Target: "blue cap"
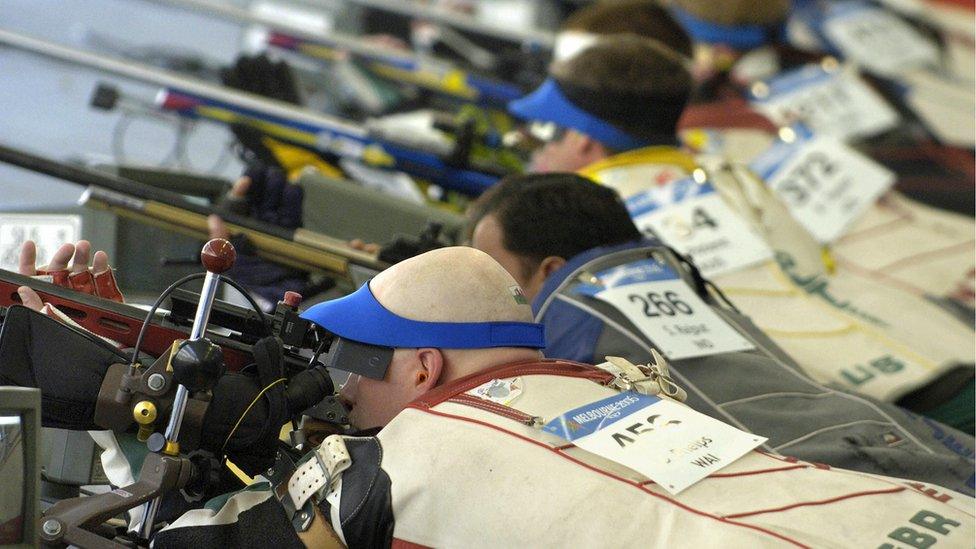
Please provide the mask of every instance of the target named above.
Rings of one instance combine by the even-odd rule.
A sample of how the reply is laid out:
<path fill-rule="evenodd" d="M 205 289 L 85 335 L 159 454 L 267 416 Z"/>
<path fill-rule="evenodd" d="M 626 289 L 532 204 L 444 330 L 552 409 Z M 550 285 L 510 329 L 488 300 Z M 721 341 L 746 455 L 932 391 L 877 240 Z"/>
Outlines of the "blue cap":
<path fill-rule="evenodd" d="M 691 37 L 696 41 L 712 44 L 723 44 L 739 50 L 748 50 L 762 46 L 770 41 L 770 28 L 760 25 L 753 24 L 743 25 L 726 25 L 710 22 L 700 18 L 676 6 L 671 5 L 671 11 Z"/>
<path fill-rule="evenodd" d="M 428 347 L 450 349 L 470 349 L 504 347 L 524 347 L 540 349 L 546 346 L 543 324 L 524 322 L 431 322 L 412 320 L 394 314 L 379 303 L 373 295 L 367 283 L 351 294 L 341 298 L 317 304 L 302 313 L 300 317 L 310 321 L 340 337 L 367 344 L 398 348 L 415 348 Z"/>
<path fill-rule="evenodd" d="M 529 121 L 551 122 L 565 128 L 571 128 L 589 136 L 606 146 L 619 151 L 630 150 L 649 146 L 650 142 L 636 138 L 575 105 L 567 98 L 554 79 L 548 78 L 539 88 L 524 97 L 508 103 L 509 112 L 519 118 Z"/>

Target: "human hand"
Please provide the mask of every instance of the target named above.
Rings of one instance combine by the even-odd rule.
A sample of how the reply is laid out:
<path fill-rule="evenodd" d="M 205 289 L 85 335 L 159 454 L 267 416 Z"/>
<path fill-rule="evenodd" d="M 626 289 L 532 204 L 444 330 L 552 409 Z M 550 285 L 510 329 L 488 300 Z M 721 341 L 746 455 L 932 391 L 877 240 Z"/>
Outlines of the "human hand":
<path fill-rule="evenodd" d="M 203 448 L 218 454 L 224 454 L 247 474 L 254 475 L 266 470 L 275 463 L 276 443 L 281 427 L 287 422 L 289 414 L 285 396 L 285 384 L 282 361 L 282 344 L 276 337 L 267 337 L 256 342 L 253 348 L 255 363 L 240 372 L 228 373 L 221 377 L 213 390 L 213 396 L 204 419 Z"/>
<path fill-rule="evenodd" d="M 92 258 L 90 241 L 81 240 L 74 244 L 66 242 L 56 251 L 48 265 L 36 267 L 37 251 L 34 241 L 27 241 L 21 246 L 18 271 L 21 275 L 45 278 L 56 285 L 68 287 L 81 292 L 120 302 L 124 300 L 108 262 L 108 255 L 103 251 L 99 251 L 94 254 L 93 263 L 90 267 L 89 262 Z M 39 312 L 44 306 L 43 301 L 35 291 L 26 286 L 18 287 L 18 293 L 24 305 Z"/>
<path fill-rule="evenodd" d="M 290 183 L 282 169 L 259 162 L 253 162 L 234 184 L 224 199 L 217 206 L 235 214 L 252 217 L 261 221 L 290 229 L 302 227 L 302 209 L 304 197 L 304 189 L 299 185 Z M 230 235 L 224 226 L 221 219 L 210 222 L 211 238 L 226 238 Z"/>
<path fill-rule="evenodd" d="M 288 182 L 283 171 L 276 167 L 258 163 L 252 163 L 241 178 L 237 180 L 219 206 L 226 211 L 239 215 L 253 217 L 261 221 L 291 229 L 302 226 L 302 205 L 304 193 L 300 186 Z M 231 241 L 237 252 L 237 262 L 226 274 L 244 285 L 257 298 L 264 310 L 271 310 L 287 291 L 294 291 L 306 296 L 311 289 L 306 273 L 272 263 L 258 257 L 256 249 L 244 234 L 233 235 L 220 215 L 212 215 L 208 217 L 209 238 L 224 238 Z"/>
<path fill-rule="evenodd" d="M 374 254 L 378 253 L 381 249 L 381 245 L 377 243 L 367 242 L 361 239 L 357 239 L 349 240 L 348 244 L 350 247 L 356 250 Z"/>

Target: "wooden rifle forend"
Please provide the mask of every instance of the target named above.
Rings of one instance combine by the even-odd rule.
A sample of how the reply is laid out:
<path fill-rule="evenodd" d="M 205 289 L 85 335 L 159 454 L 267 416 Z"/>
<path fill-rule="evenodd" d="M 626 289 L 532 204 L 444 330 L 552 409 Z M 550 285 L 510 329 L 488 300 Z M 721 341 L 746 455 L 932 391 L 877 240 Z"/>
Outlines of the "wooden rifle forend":
<path fill-rule="evenodd" d="M 88 206 L 105 209 L 177 232 L 203 239 L 208 239 L 207 216 L 216 213 L 224 219 L 230 232 L 244 234 L 251 240 L 259 256 L 271 261 L 310 272 L 318 272 L 345 279 L 351 278 L 350 266 L 354 265 L 369 270 L 379 271 L 387 266 L 374 255 L 351 248 L 344 241 L 304 229 L 288 229 L 192 202 L 178 194 L 92 170 L 67 164 L 0 144 L 0 161 L 65 181 L 90 187 L 82 198 Z"/>

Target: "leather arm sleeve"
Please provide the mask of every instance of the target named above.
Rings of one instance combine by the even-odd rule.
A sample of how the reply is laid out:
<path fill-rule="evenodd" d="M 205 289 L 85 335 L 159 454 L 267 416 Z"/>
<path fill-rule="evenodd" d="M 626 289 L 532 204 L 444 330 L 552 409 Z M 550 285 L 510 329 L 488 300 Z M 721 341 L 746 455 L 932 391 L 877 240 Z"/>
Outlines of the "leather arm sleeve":
<path fill-rule="evenodd" d="M 353 549 L 360 548 L 391 547 L 395 522 L 392 507 L 391 478 L 381 465 L 383 452 L 379 439 L 372 437 L 346 437 L 344 441 L 351 458 L 351 466 L 343 472 L 337 510 L 328 502 L 333 498 L 326 498 L 319 502 L 319 510 L 344 540 L 347 546 Z"/>

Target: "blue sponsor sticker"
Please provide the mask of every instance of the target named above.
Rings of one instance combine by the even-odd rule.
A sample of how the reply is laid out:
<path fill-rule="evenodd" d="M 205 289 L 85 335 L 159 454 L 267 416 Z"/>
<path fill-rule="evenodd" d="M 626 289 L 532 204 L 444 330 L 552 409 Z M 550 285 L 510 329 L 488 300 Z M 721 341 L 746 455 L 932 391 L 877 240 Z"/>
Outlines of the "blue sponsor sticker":
<path fill-rule="evenodd" d="M 794 133 L 796 139 L 789 143 L 778 140 L 768 149 L 755 158 L 750 164 L 750 169 L 763 180 L 767 181 L 794 156 L 800 152 L 805 144 L 813 140 L 814 134 L 805 124 L 798 122 L 790 126 Z"/>
<path fill-rule="evenodd" d="M 572 292 L 578 295 L 594 296 L 601 291 L 612 288 L 649 281 L 678 280 L 679 276 L 669 265 L 653 259 L 643 259 L 594 273 L 601 283 L 597 284 L 582 283 L 573 288 Z"/>
<path fill-rule="evenodd" d="M 570 441 L 576 440 L 601 430 L 638 411 L 661 401 L 661 398 L 630 392 L 625 392 L 579 407 L 567 412 L 547 423 L 542 430 Z"/>
<path fill-rule="evenodd" d="M 694 197 L 706 196 L 716 192 L 710 182 L 699 183 L 693 177 L 685 177 L 661 186 L 656 186 L 636 194 L 625 200 L 625 205 L 631 217 L 636 218 L 650 212 L 676 204 Z"/>
<path fill-rule="evenodd" d="M 801 67 L 781 73 L 766 81 L 768 88 L 768 94 L 761 97 L 750 92 L 750 100 L 760 103 L 768 102 L 790 93 L 812 86 L 818 85 L 836 78 L 836 74 L 828 72 L 818 65 L 806 65 Z"/>

